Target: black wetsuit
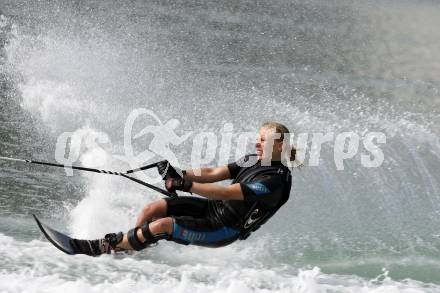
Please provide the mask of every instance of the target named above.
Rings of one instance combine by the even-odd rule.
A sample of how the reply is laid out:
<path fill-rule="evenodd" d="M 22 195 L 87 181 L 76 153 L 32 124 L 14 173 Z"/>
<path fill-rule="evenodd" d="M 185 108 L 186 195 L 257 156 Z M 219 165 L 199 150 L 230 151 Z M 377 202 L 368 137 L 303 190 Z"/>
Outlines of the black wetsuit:
<path fill-rule="evenodd" d="M 212 200 L 196 197 L 181 197 L 167 200 L 168 207 L 166 215 L 174 218 L 174 226 L 171 240 L 179 243 L 215 247 L 227 245 L 238 239 L 246 239 L 251 232 L 256 230 L 264 223 L 288 200 L 291 186 L 291 177 L 289 169 L 278 161 L 272 161 L 270 166 L 262 166 L 261 161 L 257 161 L 255 155 L 248 155 L 238 161 L 227 166 L 233 180 L 231 184 L 240 183 L 245 200 Z"/>

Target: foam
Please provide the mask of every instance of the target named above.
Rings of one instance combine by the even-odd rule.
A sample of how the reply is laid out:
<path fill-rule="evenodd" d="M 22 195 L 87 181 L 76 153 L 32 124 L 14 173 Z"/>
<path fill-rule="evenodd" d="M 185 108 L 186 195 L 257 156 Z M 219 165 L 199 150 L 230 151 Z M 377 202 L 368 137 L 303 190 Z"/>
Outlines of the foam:
<path fill-rule="evenodd" d="M 0 274 L 0 292 L 115 292 L 156 292 L 161 291 L 174 292 L 282 292 L 319 293 L 323 292 L 364 293 L 409 293 L 438 292 L 439 286 L 420 283 L 412 280 L 394 281 L 385 272 L 373 280 L 366 280 L 355 276 L 331 275 L 322 273 L 318 267 L 295 270 L 290 267 L 277 267 L 270 269 L 248 266 L 244 263 L 230 263 L 227 267 L 200 260 L 197 264 L 170 264 L 165 260 L 158 262 L 139 258 L 135 256 L 119 258 L 107 255 L 96 258 L 81 255 L 69 256 L 58 251 L 46 241 L 34 240 L 30 242 L 17 241 L 0 233 L 0 254 L 4 262 Z M 186 257 L 191 258 L 191 252 L 185 253 Z M 147 250 L 145 254 L 151 253 Z"/>

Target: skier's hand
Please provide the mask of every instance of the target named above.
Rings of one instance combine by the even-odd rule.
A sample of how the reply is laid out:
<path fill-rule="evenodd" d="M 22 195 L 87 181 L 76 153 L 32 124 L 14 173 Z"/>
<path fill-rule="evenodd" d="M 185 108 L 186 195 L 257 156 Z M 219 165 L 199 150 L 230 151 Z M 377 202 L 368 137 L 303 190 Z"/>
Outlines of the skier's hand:
<path fill-rule="evenodd" d="M 175 179 L 181 179 L 183 178 L 183 174 L 181 170 L 179 169 L 174 168 L 167 160 L 165 160 L 157 163 L 157 165 L 158 171 L 164 181 L 165 180 L 172 178 Z"/>
<path fill-rule="evenodd" d="M 166 180 L 165 185 L 166 189 L 170 192 L 175 193 L 176 190 L 178 190 L 186 192 L 190 192 L 193 182 L 187 178 L 170 178 Z"/>

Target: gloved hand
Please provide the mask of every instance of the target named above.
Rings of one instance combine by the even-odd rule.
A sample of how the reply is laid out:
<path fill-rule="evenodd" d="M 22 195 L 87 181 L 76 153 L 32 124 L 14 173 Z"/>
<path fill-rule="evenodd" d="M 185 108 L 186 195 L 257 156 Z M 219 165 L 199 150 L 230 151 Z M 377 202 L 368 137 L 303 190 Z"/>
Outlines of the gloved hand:
<path fill-rule="evenodd" d="M 190 192 L 193 182 L 190 179 L 186 178 L 170 178 L 166 180 L 165 185 L 166 189 L 170 192 L 174 193 L 177 189 L 178 190 L 186 192 Z"/>
<path fill-rule="evenodd" d="M 179 170 L 181 174 L 179 174 L 177 170 L 166 160 L 165 160 L 157 163 L 157 166 L 159 174 L 161 175 L 163 180 L 166 180 L 170 178 L 182 178 L 182 172 L 183 171 Z"/>

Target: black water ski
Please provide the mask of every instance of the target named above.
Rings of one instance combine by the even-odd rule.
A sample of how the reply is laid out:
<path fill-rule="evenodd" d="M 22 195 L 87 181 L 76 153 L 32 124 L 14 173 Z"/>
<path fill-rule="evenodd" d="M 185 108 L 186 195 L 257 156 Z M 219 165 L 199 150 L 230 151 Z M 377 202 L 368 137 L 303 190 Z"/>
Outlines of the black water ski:
<path fill-rule="evenodd" d="M 56 247 L 60 250 L 68 254 L 72 255 L 76 254 L 75 250 L 74 249 L 70 243 L 71 238 L 68 236 L 60 232 L 55 230 L 44 224 L 34 215 L 33 216 L 37 223 L 40 229 L 46 238 Z"/>

